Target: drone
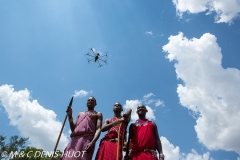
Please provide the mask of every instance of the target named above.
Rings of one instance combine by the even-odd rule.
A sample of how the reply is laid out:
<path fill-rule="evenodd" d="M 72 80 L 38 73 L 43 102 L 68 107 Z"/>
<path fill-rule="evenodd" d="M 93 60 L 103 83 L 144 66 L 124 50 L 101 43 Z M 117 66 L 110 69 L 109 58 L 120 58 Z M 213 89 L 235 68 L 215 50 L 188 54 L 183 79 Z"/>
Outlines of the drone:
<path fill-rule="evenodd" d="M 93 48 L 91 48 L 91 50 L 93 54 L 88 53 L 85 55 L 92 57 L 93 57 L 95 58 L 89 59 L 88 60 L 89 63 L 91 61 L 98 62 L 100 68 L 101 67 L 103 66 L 103 61 L 106 65 L 107 64 L 107 60 L 104 60 L 100 58 L 103 57 L 108 57 L 107 54 L 107 52 L 105 55 L 101 55 L 101 53 L 99 52 L 95 52 L 95 49 Z"/>

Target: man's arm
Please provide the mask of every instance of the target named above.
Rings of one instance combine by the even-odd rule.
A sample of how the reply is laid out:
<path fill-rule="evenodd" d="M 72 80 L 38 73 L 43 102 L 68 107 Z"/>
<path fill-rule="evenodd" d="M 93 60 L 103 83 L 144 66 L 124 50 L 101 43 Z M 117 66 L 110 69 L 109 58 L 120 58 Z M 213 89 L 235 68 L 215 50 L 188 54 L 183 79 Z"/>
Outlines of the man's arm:
<path fill-rule="evenodd" d="M 126 153 L 124 159 L 125 160 L 126 160 L 130 159 L 129 154 L 130 144 L 132 139 L 133 133 L 133 129 L 134 123 L 132 123 L 129 128 L 129 134 L 127 143 L 126 148 Z"/>
<path fill-rule="evenodd" d="M 108 130 L 112 127 L 113 127 L 113 123 L 108 123 L 111 121 L 108 119 L 106 119 L 102 127 L 101 126 L 101 131 L 104 132 Z"/>
<path fill-rule="evenodd" d="M 96 128 L 96 132 L 95 132 L 93 140 L 90 142 L 95 143 L 97 141 L 100 135 L 102 124 L 102 120 L 103 118 L 102 113 L 98 112 L 97 115 L 98 115 L 97 118 L 98 116 Z"/>
<path fill-rule="evenodd" d="M 131 117 L 129 116 L 131 115 L 127 115 L 127 116 L 121 118 L 116 121 L 114 122 L 116 123 L 110 123 L 110 119 L 107 119 L 101 129 L 102 132 L 104 132 L 115 126 L 116 124 L 124 122 L 127 128 L 128 122 L 129 122 Z"/>
<path fill-rule="evenodd" d="M 131 111 L 133 110 L 129 109 L 124 113 L 122 118 L 118 119 L 116 123 L 110 123 L 110 119 L 107 119 L 101 129 L 102 132 L 104 132 L 108 130 L 114 126 L 118 123 L 126 122 L 125 123 L 126 127 L 131 118 L 130 115 L 131 117 Z"/>
<path fill-rule="evenodd" d="M 101 131 L 102 121 L 103 118 L 102 113 L 98 112 L 97 114 L 97 118 L 96 131 L 94 135 L 94 137 L 90 143 L 86 146 L 85 150 L 88 151 L 90 147 L 91 148 L 93 146 L 98 139 L 100 135 Z"/>
<path fill-rule="evenodd" d="M 124 121 L 126 127 L 126 129 L 131 119 L 131 115 L 132 109 L 128 109 L 128 111 L 127 109 L 123 115 L 124 119 L 123 123 Z"/>
<path fill-rule="evenodd" d="M 156 140 L 157 144 L 156 142 L 157 146 L 157 150 L 159 154 L 159 160 L 164 160 L 164 156 L 162 150 L 162 146 L 161 141 L 159 137 L 157 126 L 153 121 L 152 123 L 154 128 L 154 132 Z"/>
<path fill-rule="evenodd" d="M 68 117 L 69 123 L 71 131 L 73 132 L 75 128 L 77 121 L 80 115 L 80 112 L 78 115 L 75 123 L 74 125 L 72 114 L 72 110 L 71 106 L 68 106 L 67 111 L 66 110 Z"/>
<path fill-rule="evenodd" d="M 69 119 L 70 128 L 72 132 L 73 132 L 75 128 L 75 124 L 73 122 L 73 118 L 71 117 L 67 118 Z M 78 117 L 77 118 L 78 120 Z"/>

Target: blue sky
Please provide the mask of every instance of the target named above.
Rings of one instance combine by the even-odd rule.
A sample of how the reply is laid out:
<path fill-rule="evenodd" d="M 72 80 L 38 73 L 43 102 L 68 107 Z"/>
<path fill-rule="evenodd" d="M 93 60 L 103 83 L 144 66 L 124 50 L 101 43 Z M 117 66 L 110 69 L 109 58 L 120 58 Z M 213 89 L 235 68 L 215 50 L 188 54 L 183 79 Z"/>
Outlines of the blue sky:
<path fill-rule="evenodd" d="M 8 137 L 12 135 L 18 135 L 29 138 L 29 145 L 52 151 L 65 116 L 65 111 L 72 95 L 76 95 L 73 102 L 73 114 L 76 118 L 77 113 L 86 109 L 86 101 L 89 96 L 94 96 L 97 100 L 96 110 L 103 113 L 104 120 L 113 116 L 112 107 L 115 102 L 121 102 L 125 109 L 133 108 L 132 120 L 136 120 L 135 109 L 140 102 L 149 107 L 148 118 L 156 122 L 163 146 L 163 151 L 167 160 L 240 160 L 239 134 L 240 130 L 240 102 L 239 98 L 240 88 L 240 53 L 240 22 L 239 17 L 240 5 L 237 0 L 224 1 L 220 0 L 193 1 L 189 0 L 174 0 L 170 1 L 158 0 L 124 0 L 120 1 L 108 0 L 97 1 L 56 0 L 14 1 L 0 0 L 0 51 L 1 57 L 0 70 L 1 74 L 0 83 L 0 133 Z M 107 64 L 100 68 L 95 62 L 88 63 L 86 53 L 90 52 L 91 47 L 103 54 L 108 53 Z M 63 150 L 69 140 L 69 126 L 67 122 L 58 148 Z"/>

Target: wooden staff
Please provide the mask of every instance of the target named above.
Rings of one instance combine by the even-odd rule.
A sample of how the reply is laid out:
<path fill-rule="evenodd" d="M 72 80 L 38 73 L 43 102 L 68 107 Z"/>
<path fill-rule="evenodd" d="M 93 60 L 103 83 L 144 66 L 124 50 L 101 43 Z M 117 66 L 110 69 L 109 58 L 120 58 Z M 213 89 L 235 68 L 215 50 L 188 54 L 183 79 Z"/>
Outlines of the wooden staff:
<path fill-rule="evenodd" d="M 51 158 L 51 160 L 53 160 L 53 158 L 57 148 L 61 135 L 66 122 L 67 116 L 67 114 L 66 114 L 63 124 L 58 137 L 54 150 L 53 154 Z M 70 108 L 72 105 L 73 99 L 73 95 L 70 101 L 69 106 Z"/>
<path fill-rule="evenodd" d="M 119 147 L 120 143 L 120 136 L 121 132 L 120 134 L 121 131 L 122 121 L 119 126 L 118 133 L 118 140 L 117 149 L 117 153 L 116 160 L 119 160 L 119 149 L 120 145 Z M 122 139 L 122 138 L 121 137 L 121 139 Z"/>

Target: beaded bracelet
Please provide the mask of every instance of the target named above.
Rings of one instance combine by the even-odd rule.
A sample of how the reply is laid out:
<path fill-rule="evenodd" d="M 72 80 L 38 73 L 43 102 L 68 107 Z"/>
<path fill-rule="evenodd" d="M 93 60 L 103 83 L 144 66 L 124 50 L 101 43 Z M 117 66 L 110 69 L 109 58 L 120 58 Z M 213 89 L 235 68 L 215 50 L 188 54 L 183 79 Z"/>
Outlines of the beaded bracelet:
<path fill-rule="evenodd" d="M 164 154 L 161 153 L 160 156 L 160 158 L 164 158 L 163 159 L 165 158 Z"/>
<path fill-rule="evenodd" d="M 117 120 L 113 122 L 112 125 L 115 126 L 119 123 L 119 120 Z"/>

